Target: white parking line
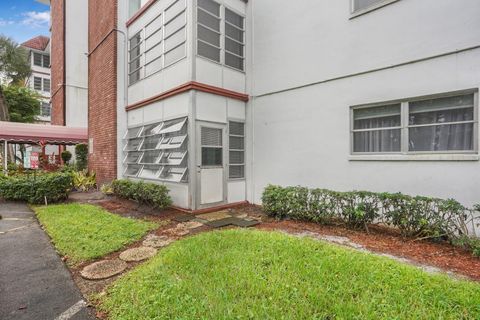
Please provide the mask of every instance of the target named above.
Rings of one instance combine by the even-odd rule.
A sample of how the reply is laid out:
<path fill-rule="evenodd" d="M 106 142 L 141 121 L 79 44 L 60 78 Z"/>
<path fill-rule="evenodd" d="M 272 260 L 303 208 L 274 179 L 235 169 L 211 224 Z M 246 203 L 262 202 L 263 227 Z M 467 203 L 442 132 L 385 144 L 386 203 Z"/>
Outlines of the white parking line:
<path fill-rule="evenodd" d="M 83 308 L 87 305 L 86 304 L 84 300 L 80 300 L 56 318 L 54 319 L 57 320 L 67 320 L 74 316 L 77 313 Z"/>

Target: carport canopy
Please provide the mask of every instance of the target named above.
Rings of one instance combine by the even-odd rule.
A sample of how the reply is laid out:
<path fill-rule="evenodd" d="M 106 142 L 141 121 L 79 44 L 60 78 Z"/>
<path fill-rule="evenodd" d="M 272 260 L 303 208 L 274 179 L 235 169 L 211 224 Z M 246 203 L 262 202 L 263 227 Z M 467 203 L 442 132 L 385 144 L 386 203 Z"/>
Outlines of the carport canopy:
<path fill-rule="evenodd" d="M 15 144 L 33 144 L 66 145 L 74 145 L 88 142 L 88 135 L 87 128 L 71 127 L 52 125 L 8 122 L 0 121 L 0 141 Z"/>

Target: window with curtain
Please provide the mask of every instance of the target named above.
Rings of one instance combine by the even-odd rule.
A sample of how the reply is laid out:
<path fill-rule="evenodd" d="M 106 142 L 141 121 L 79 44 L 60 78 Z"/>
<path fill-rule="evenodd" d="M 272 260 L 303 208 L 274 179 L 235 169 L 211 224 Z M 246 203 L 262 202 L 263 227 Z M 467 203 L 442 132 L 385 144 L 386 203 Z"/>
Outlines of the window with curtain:
<path fill-rule="evenodd" d="M 354 123 L 353 128 L 354 152 L 399 152 L 401 149 L 401 104 L 383 106 L 368 108 L 362 108 L 354 110 Z"/>
<path fill-rule="evenodd" d="M 400 103 L 381 106 L 363 107 L 354 107 L 352 117 L 352 153 L 397 153 L 422 152 L 430 153 L 453 152 L 470 152 L 475 150 L 475 132 L 478 125 L 475 116 L 475 93 L 436 97 L 425 100 L 406 100 Z"/>
<path fill-rule="evenodd" d="M 412 102 L 409 104 L 409 151 L 429 151 L 433 152 L 438 151 L 474 151 L 474 94 Z"/>

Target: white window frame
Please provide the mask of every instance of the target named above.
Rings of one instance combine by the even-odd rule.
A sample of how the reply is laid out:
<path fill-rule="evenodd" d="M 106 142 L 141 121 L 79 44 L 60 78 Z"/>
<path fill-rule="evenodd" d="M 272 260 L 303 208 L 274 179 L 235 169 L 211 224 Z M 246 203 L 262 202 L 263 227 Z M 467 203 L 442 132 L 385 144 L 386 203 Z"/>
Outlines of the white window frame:
<path fill-rule="evenodd" d="M 359 9 L 355 9 L 355 0 L 350 0 L 350 18 L 354 18 L 376 10 L 401 0 L 381 0 L 377 2 L 377 3 L 364 8 Z"/>
<path fill-rule="evenodd" d="M 195 29 L 195 38 L 196 56 L 200 58 L 204 59 L 223 66 L 241 73 L 246 73 L 245 68 L 246 70 L 246 18 L 245 14 L 239 12 L 235 9 L 213 0 L 210 1 L 217 3 L 220 7 L 220 48 L 220 62 L 211 59 L 203 56 L 198 53 L 198 48 L 197 41 L 206 42 L 199 39 L 198 34 L 198 24 L 213 31 L 215 31 L 202 24 L 198 22 L 197 10 L 199 9 L 213 16 L 212 14 L 203 9 L 199 7 L 197 1 L 195 4 L 195 19 L 194 23 Z M 238 41 L 227 36 L 225 29 L 225 24 L 232 24 L 226 21 L 225 13 L 226 9 L 227 9 L 243 18 L 243 41 L 242 45 L 243 45 L 244 56 L 242 57 L 243 61 L 243 70 L 230 66 L 225 63 L 226 58 L 226 53 L 225 38 L 230 39 L 238 43 Z M 227 53 L 234 55 L 238 57 L 236 54 L 229 52 Z M 211 46 L 213 45 L 206 43 Z M 238 29 L 240 28 L 234 26 Z M 217 31 L 214 32 L 218 33 Z"/>
<path fill-rule="evenodd" d="M 245 180 L 246 178 L 246 142 L 247 144 L 246 135 L 246 125 L 245 120 L 232 119 L 228 119 L 228 156 L 227 160 L 228 168 L 228 180 L 234 181 L 239 180 Z M 230 151 L 239 151 L 243 152 L 243 157 L 244 161 L 243 164 L 231 164 L 230 161 Z M 230 145 L 230 138 L 231 136 L 236 137 L 243 137 L 244 141 L 244 144 L 243 149 L 232 149 Z M 244 132 L 243 136 L 239 135 L 234 135 L 230 133 L 230 123 L 232 122 L 239 123 L 243 124 L 243 128 Z M 230 175 L 230 167 L 232 166 L 243 166 L 244 173 L 243 177 L 235 178 L 231 178 Z"/>
<path fill-rule="evenodd" d="M 129 38 L 129 58 L 129 67 L 130 69 L 130 39 L 131 39 L 140 33 L 141 37 L 141 41 L 140 46 L 141 50 L 140 67 L 140 75 L 139 80 L 132 83 L 130 81 L 130 76 L 134 71 L 131 73 L 129 69 L 128 78 L 128 85 L 132 86 L 158 73 L 186 58 L 188 49 L 187 45 L 188 41 L 188 17 L 189 19 L 187 4 L 187 0 L 176 0 L 166 7 L 147 22 Z M 166 34 L 166 26 L 172 21 L 182 14 L 185 14 L 185 22 L 178 27 L 174 32 L 167 37 Z M 171 48 L 167 52 L 166 47 L 166 41 L 183 30 L 184 36 L 184 41 Z M 180 57 L 167 64 L 166 61 L 166 57 L 169 53 L 183 45 L 185 47 L 184 54 Z M 182 2 L 184 6 L 182 10 L 168 20 L 166 20 L 166 13 L 171 7 L 175 6 L 178 2 Z M 159 17 L 161 21 L 161 30 L 154 32 L 147 37 L 147 27 Z M 156 58 L 147 63 L 146 54 L 157 46 L 161 46 L 161 54 Z M 158 43 L 147 50 L 147 40 L 157 32 L 161 32 L 161 38 Z M 151 64 L 159 59 L 161 60 L 161 67 L 157 70 L 147 75 L 147 65 Z"/>
<path fill-rule="evenodd" d="M 459 160 L 474 161 L 480 160 L 479 151 L 479 93 L 477 88 L 457 91 L 409 98 L 384 102 L 360 105 L 350 107 L 350 155 L 349 160 L 382 160 L 391 160 L 398 161 L 404 160 L 408 161 L 415 160 L 425 161 L 436 160 L 459 161 Z M 474 120 L 468 122 L 473 123 L 473 150 L 431 151 L 409 151 L 409 129 L 418 125 L 409 125 L 409 103 L 424 100 L 459 96 L 473 94 L 474 100 Z M 398 152 L 354 152 L 354 132 L 359 132 L 354 127 L 354 111 L 359 109 L 376 107 L 395 104 L 401 104 L 401 122 L 400 126 L 401 134 L 401 150 Z M 380 128 L 384 130 L 390 128 Z M 427 126 L 435 125 L 434 123 Z M 465 121 L 461 123 L 469 123 Z"/>

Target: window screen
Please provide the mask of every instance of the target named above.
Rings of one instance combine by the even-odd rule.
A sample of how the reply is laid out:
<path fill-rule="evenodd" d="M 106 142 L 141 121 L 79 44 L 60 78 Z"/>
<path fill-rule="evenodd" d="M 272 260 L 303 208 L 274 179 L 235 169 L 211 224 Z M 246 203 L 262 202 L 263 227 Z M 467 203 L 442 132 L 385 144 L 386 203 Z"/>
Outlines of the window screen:
<path fill-rule="evenodd" d="M 44 77 L 43 82 L 43 91 L 46 92 L 50 92 L 51 86 L 50 88 L 51 81 L 50 83 L 50 79 L 45 79 Z"/>
<path fill-rule="evenodd" d="M 354 128 L 353 132 L 354 140 L 354 152 L 399 152 L 401 149 L 401 104 L 381 106 L 380 107 L 364 108 L 354 110 Z"/>
<path fill-rule="evenodd" d="M 220 30 L 220 24 L 221 20 L 220 15 L 220 5 L 213 1 L 209 0 L 198 0 L 197 17 L 197 50 L 199 55 L 211 60 L 218 62 L 220 62 L 220 54 L 221 50 L 220 45 L 220 39 L 221 35 Z"/>
<path fill-rule="evenodd" d="M 383 0 L 353 0 L 353 11 L 357 11 L 365 9 L 370 7 L 376 4 L 385 1 Z"/>
<path fill-rule="evenodd" d="M 188 161 L 187 146 L 185 142 L 187 139 L 187 118 L 180 118 L 162 122 L 158 122 L 138 127 L 128 129 L 124 137 L 125 145 L 124 149 L 125 155 L 124 163 L 126 167 L 124 175 L 128 177 L 134 177 L 141 179 L 176 182 L 188 182 L 188 176 L 187 169 Z"/>
<path fill-rule="evenodd" d="M 409 103 L 409 151 L 465 151 L 474 150 L 474 95 L 466 95 L 413 102 Z"/>
<path fill-rule="evenodd" d="M 202 166 L 223 166 L 223 146 L 222 129 L 206 127 L 201 127 L 201 142 L 202 162 Z"/>
<path fill-rule="evenodd" d="M 245 177 L 245 123 L 230 121 L 229 124 L 229 179 L 240 179 Z"/>
<path fill-rule="evenodd" d="M 41 91 L 42 89 L 42 78 L 38 77 L 34 77 L 34 81 L 33 85 L 35 90 L 37 90 Z"/>
<path fill-rule="evenodd" d="M 51 105 L 49 103 L 45 102 L 41 102 L 40 111 L 40 116 L 45 117 L 50 117 L 51 115 Z"/>
<path fill-rule="evenodd" d="M 40 66 L 41 68 L 42 64 L 42 54 L 35 52 L 33 54 L 33 62 L 35 66 Z"/>

